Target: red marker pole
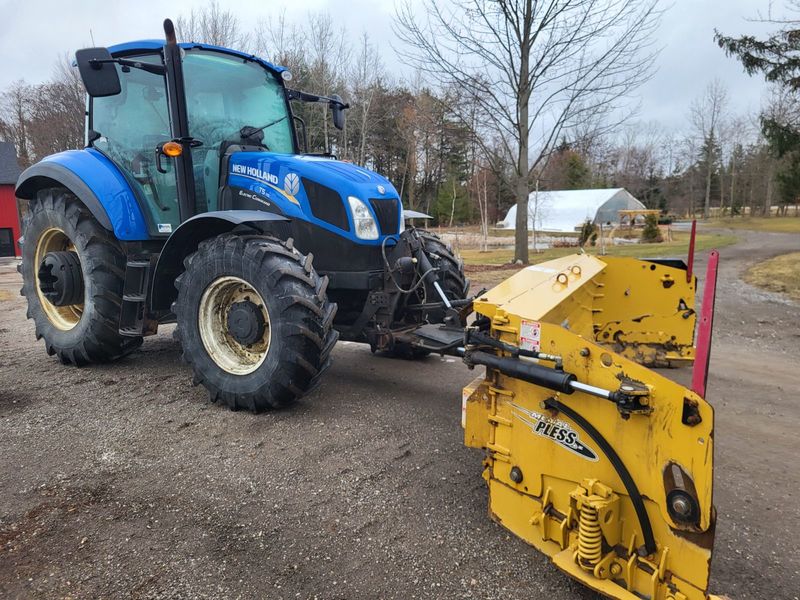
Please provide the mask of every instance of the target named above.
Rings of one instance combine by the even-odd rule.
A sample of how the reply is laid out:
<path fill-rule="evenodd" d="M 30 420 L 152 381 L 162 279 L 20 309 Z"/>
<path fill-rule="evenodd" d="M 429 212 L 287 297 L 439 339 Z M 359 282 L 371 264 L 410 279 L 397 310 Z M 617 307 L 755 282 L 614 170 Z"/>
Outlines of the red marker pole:
<path fill-rule="evenodd" d="M 692 222 L 690 239 L 689 244 L 688 256 L 687 265 L 687 273 L 686 278 L 687 283 L 691 283 L 693 272 L 693 268 L 695 249 L 696 227 L 696 219 L 693 219 Z"/>
<path fill-rule="evenodd" d="M 692 384 L 691 389 L 701 397 L 705 397 L 708 374 L 712 336 L 715 299 L 719 257 L 719 252 L 715 250 L 710 253 L 709 258 L 697 337 L 696 354 L 692 376 Z"/>

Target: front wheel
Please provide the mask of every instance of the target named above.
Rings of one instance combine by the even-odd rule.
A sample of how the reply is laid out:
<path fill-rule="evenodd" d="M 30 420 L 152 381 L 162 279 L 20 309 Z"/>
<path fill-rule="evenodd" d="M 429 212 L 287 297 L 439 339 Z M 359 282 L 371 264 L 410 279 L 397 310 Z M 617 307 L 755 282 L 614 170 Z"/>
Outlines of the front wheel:
<path fill-rule="evenodd" d="M 212 400 L 221 402 L 233 409 L 248 409 L 255 412 L 287 406 L 315 387 L 330 364 L 330 354 L 339 334 L 331 328 L 337 305 L 328 302 L 326 294 L 327 278 L 319 276 L 312 266 L 312 257 L 300 254 L 291 243 L 264 236 L 227 234 L 201 242 L 197 251 L 184 261 L 185 271 L 176 281 L 178 296 L 172 308 L 178 320 L 175 336 L 181 343 L 184 358 L 193 369 L 195 383 L 201 383 L 208 389 Z"/>

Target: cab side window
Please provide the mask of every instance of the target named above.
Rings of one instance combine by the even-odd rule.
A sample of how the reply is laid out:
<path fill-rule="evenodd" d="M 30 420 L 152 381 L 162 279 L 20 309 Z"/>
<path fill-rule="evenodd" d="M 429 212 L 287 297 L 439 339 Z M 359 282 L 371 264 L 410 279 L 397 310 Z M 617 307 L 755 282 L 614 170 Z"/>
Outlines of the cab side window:
<path fill-rule="evenodd" d="M 91 128 L 102 136 L 92 144 L 114 161 L 135 183 L 139 196 L 145 200 L 150 223 L 155 229 L 154 233 L 163 233 L 176 228 L 180 224 L 174 168 L 170 159 L 162 159 L 162 165 L 168 172 L 164 174 L 157 171 L 155 164 L 155 150 L 158 145 L 171 139 L 167 100 L 164 77 L 134 68 L 125 72 L 117 65 L 122 91 L 119 95 L 92 99 Z M 136 56 L 140 60 L 161 63 L 160 55 Z"/>

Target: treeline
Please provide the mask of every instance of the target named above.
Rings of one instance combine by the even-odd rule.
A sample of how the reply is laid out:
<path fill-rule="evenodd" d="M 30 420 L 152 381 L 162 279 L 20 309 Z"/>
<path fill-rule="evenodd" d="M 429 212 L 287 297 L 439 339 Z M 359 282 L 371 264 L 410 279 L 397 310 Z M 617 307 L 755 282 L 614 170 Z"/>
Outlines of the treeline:
<path fill-rule="evenodd" d="M 483 222 L 484 227 L 501 219 L 515 200 L 513 165 L 501 135 L 493 136 L 476 124 L 478 111 L 470 99 L 454 89 L 429 84 L 419 75 L 404 80 L 390 75 L 373 40 L 366 34 L 356 38 L 325 13 L 311 14 L 299 24 L 282 17 L 262 21 L 246 31 L 234 14 L 215 3 L 177 19 L 178 33 L 182 40 L 205 42 L 252 52 L 291 69 L 293 77 L 289 87 L 325 94 L 338 94 L 351 104 L 345 130 L 334 130 L 324 105 L 295 104 L 295 111 L 305 120 L 309 152 L 329 150 L 339 157 L 378 171 L 388 177 L 400 192 L 405 206 L 432 214 L 440 225 Z M 789 172 L 793 163 L 778 154 L 763 133 L 758 116 L 730 114 L 726 89 L 713 81 L 687 107 L 686 131 L 677 134 L 655 123 L 637 123 L 615 128 L 596 123 L 564 130 L 544 161 L 530 172 L 529 190 L 624 187 L 650 207 L 681 216 L 707 213 L 716 207 L 730 214 L 740 214 L 745 206 L 760 212 L 775 204 L 795 204 L 800 188 Z M 52 79 L 37 85 L 19 81 L 0 94 L 0 138 L 13 142 L 24 167 L 51 153 L 84 146 L 84 92 L 76 71 L 66 58 L 57 63 Z M 764 111 L 782 115 L 794 109 L 786 94 L 776 93 Z"/>
<path fill-rule="evenodd" d="M 84 147 L 84 114 L 86 101 L 84 88 L 76 69 L 71 66 L 71 58 L 65 55 L 54 65 L 52 78 L 43 83 L 31 84 L 19 79 L 0 94 L 0 140 L 14 143 L 20 165 L 24 168 L 50 154 L 67 149 Z"/>
<path fill-rule="evenodd" d="M 579 139 L 562 143 L 552 155 L 539 180 L 539 189 L 573 189 L 623 187 L 650 208 L 656 208 L 675 216 L 703 216 L 706 212 L 731 216 L 742 215 L 746 209 L 754 214 L 767 214 L 770 206 L 784 207 L 795 204 L 800 190 L 795 186 L 781 185 L 782 179 L 792 166 L 771 150 L 769 142 L 761 132 L 757 116 L 736 117 L 724 112 L 713 132 L 690 128 L 687 132 L 679 134 L 667 130 L 658 123 L 632 123 L 610 138 Z M 708 88 L 723 89 L 714 81 Z"/>

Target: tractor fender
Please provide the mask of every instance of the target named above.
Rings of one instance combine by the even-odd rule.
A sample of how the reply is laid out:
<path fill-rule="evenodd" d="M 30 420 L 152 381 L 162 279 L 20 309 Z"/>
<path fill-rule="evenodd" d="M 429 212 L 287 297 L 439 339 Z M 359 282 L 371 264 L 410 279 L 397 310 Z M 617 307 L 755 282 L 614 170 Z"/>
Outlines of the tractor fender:
<path fill-rule="evenodd" d="M 256 233 L 270 232 L 281 237 L 287 237 L 289 219 L 281 215 L 257 210 L 231 210 L 227 211 L 213 211 L 194 216 L 180 225 L 167 240 L 160 253 L 151 281 L 150 306 L 152 311 L 168 310 L 177 296 L 177 290 L 174 281 L 184 270 L 183 262 L 186 257 L 195 252 L 202 241 L 237 229 L 243 232 Z"/>
<path fill-rule="evenodd" d="M 49 156 L 25 170 L 19 178 L 16 189 L 17 198 L 34 199 L 40 189 L 64 187 L 81 200 L 99 223 L 106 229 L 112 231 L 117 239 L 126 241 L 147 240 L 149 236 L 145 220 L 133 191 L 123 175 L 110 159 L 97 150 L 91 148 L 82 150 L 69 150 Z"/>

